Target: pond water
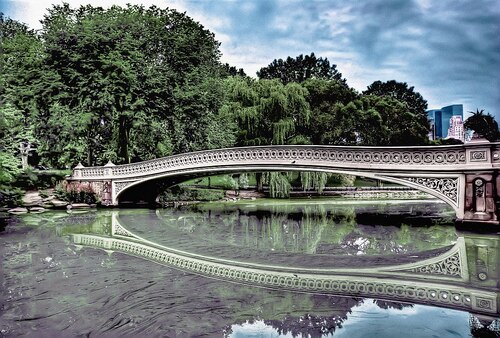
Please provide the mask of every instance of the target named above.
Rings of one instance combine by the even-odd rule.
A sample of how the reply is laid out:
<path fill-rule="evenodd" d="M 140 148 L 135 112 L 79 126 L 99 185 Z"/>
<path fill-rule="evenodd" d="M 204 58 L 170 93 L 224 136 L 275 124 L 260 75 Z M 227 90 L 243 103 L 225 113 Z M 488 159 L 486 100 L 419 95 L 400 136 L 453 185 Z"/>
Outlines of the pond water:
<path fill-rule="evenodd" d="M 187 337 L 399 337 L 404 334 L 410 337 L 496 337 L 500 335 L 499 295 L 500 236 L 499 232 L 477 233 L 456 230 L 452 222 L 453 212 L 444 204 L 431 201 L 409 202 L 348 202 L 324 200 L 270 201 L 258 200 L 246 202 L 203 204 L 172 209 L 117 209 L 67 213 L 62 211 L 18 216 L 3 216 L 0 237 L 0 337 L 141 336 Z"/>

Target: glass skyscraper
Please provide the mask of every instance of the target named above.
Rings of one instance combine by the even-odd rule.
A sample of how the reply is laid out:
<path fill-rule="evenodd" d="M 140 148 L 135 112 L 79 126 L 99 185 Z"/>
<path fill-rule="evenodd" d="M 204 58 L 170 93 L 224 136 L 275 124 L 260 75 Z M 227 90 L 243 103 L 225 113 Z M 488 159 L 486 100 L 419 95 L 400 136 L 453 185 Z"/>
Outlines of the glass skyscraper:
<path fill-rule="evenodd" d="M 463 121 L 463 104 L 457 104 L 448 106 L 438 109 L 427 110 L 428 117 L 431 125 L 431 131 L 432 135 L 430 135 L 431 139 L 447 138 L 448 134 L 448 130 L 450 125 L 450 120 L 452 116 L 460 116 Z"/>

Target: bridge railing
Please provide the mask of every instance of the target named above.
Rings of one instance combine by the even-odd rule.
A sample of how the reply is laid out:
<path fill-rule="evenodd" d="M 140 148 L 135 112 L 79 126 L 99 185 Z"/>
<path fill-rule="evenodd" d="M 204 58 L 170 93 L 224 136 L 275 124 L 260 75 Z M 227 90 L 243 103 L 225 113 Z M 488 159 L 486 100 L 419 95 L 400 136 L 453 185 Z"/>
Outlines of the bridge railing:
<path fill-rule="evenodd" d="M 477 144 L 427 147 L 381 147 L 311 146 L 307 145 L 281 146 L 265 146 L 230 148 L 200 151 L 182 154 L 146 161 L 122 165 L 109 164 L 101 167 L 84 167 L 80 165 L 74 169 L 72 179 L 95 179 L 133 177 L 181 169 L 210 167 L 217 166 L 271 164 L 304 167 L 311 166 L 328 168 L 393 171 L 400 170 L 433 171 L 440 170 L 449 171 L 492 166 L 492 162 L 497 162 L 500 167 L 500 151 L 489 142 Z"/>

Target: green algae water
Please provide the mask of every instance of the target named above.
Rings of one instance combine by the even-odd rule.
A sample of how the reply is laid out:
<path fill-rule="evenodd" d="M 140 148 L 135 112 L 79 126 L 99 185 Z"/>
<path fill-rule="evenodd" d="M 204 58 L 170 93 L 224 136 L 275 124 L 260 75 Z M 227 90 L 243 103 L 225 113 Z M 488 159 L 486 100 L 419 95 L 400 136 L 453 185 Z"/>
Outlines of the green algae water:
<path fill-rule="evenodd" d="M 451 210 L 442 203 L 428 202 L 348 202 L 326 200 L 282 201 L 257 200 L 247 202 L 203 204 L 173 209 L 148 209 L 102 210 L 77 213 L 55 212 L 4 217 L 0 241 L 1 268 L 0 273 L 0 336 L 67 337 L 73 336 L 256 337 L 399 337 L 403 334 L 413 337 L 478 337 L 499 335 L 499 234 L 494 232 L 486 234 L 459 231 L 453 227 Z"/>

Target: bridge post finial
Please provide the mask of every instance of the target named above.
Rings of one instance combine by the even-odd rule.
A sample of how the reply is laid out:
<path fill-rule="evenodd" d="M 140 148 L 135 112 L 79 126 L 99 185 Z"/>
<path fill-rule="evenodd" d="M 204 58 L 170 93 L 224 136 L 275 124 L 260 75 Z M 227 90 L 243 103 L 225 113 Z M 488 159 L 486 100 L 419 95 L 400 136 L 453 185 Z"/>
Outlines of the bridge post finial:
<path fill-rule="evenodd" d="M 107 176 L 111 176 L 113 175 L 113 171 L 112 167 L 116 166 L 115 165 L 110 159 L 107 164 L 103 167 L 105 167 L 104 171 L 104 175 Z"/>
<path fill-rule="evenodd" d="M 80 161 L 77 165 L 73 170 L 73 177 L 78 178 L 82 176 L 82 172 L 81 169 L 85 168 Z"/>

